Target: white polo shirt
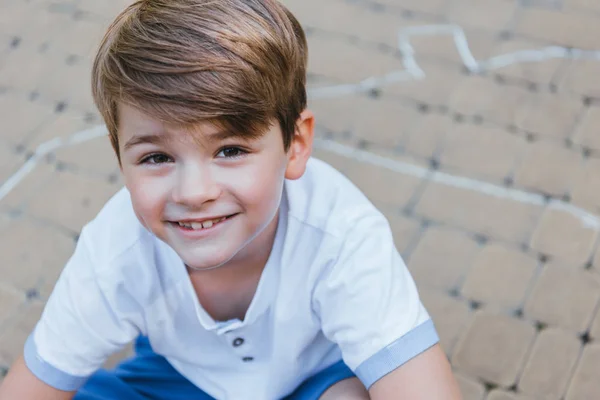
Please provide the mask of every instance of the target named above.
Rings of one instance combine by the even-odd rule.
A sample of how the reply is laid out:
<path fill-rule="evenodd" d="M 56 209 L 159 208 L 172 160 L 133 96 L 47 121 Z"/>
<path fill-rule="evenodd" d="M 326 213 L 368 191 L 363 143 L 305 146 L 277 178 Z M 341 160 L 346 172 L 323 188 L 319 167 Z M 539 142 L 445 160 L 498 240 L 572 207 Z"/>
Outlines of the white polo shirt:
<path fill-rule="evenodd" d="M 25 346 L 25 360 L 32 372 L 49 385 L 62 390 L 76 390 L 109 356 L 140 335 L 148 336 L 153 350 L 165 357 L 176 370 L 208 394 L 217 399 L 279 399 L 289 394 L 306 379 L 343 358 L 367 388 L 380 378 L 438 342 L 435 328 L 421 302 L 411 276 L 395 247 L 389 225 L 385 218 L 347 178 L 322 161 L 310 159 L 305 175 L 297 181 L 286 181 L 274 246 L 244 321 L 236 320 L 222 322 L 213 320 L 200 305 L 182 261 L 172 249 L 141 226 L 134 213 L 128 191 L 122 189 L 83 230 L 75 251 L 61 275 L 41 317 Z"/>

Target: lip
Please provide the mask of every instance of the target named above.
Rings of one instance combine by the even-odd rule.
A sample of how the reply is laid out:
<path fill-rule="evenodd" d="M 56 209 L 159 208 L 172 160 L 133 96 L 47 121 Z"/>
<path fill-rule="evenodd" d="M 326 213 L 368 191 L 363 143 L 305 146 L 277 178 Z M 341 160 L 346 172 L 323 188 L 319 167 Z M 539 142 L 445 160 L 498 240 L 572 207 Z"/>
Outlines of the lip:
<path fill-rule="evenodd" d="M 184 222 L 188 223 L 193 222 L 200 222 L 215 219 L 222 218 L 220 217 L 209 218 L 195 219 L 185 219 L 176 221 L 168 221 L 169 225 L 175 229 L 178 234 L 186 238 L 193 239 L 197 239 L 205 237 L 216 233 L 220 230 L 226 225 L 234 218 L 238 215 L 237 213 L 226 216 L 226 219 L 222 221 L 215 224 L 209 228 L 204 228 L 195 230 L 188 228 L 182 227 L 178 222 Z"/>

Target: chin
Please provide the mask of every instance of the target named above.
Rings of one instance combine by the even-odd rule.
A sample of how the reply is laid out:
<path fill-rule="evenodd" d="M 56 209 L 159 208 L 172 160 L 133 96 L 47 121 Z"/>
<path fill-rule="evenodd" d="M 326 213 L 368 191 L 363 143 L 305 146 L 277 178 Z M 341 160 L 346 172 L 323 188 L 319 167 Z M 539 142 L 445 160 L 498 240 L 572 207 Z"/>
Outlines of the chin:
<path fill-rule="evenodd" d="M 187 257 L 182 257 L 185 263 L 189 268 L 197 270 L 207 269 L 211 269 L 221 267 L 233 258 L 235 254 L 220 255 L 216 256 L 213 253 L 209 256 L 197 256 L 195 255 Z"/>

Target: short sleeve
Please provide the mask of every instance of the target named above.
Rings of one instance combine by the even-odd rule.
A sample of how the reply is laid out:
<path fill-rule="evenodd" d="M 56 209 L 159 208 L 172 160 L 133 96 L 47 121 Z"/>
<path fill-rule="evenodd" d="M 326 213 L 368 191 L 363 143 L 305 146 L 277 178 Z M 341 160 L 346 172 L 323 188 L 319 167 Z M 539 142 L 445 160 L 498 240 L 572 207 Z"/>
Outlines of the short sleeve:
<path fill-rule="evenodd" d="M 109 356 L 134 339 L 139 332 L 133 319 L 115 312 L 114 308 L 106 294 L 103 286 L 111 285 L 110 279 L 98 277 L 84 230 L 72 255 L 62 272 L 34 330 L 26 341 L 24 355 L 26 364 L 33 374 L 50 386 L 65 391 L 75 391 L 99 368 Z"/>
<path fill-rule="evenodd" d="M 414 281 L 394 244 L 392 233 L 387 220 L 380 214 L 373 213 L 358 220 L 346 235 L 337 259 L 329 265 L 316 285 L 313 298 L 315 310 L 321 319 L 322 329 L 326 337 L 339 345 L 345 362 L 352 369 L 367 388 L 379 379 L 437 343 L 439 339 L 434 326 L 419 297 Z"/>

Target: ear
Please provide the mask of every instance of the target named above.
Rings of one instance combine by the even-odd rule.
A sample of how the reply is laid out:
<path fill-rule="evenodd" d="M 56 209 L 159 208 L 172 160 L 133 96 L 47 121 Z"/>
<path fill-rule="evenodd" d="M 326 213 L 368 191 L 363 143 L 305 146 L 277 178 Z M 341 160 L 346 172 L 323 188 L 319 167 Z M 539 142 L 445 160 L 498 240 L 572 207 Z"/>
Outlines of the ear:
<path fill-rule="evenodd" d="M 304 174 L 306 167 L 306 165 L 311 155 L 312 151 L 314 132 L 314 114 L 309 110 L 305 109 L 296 122 L 296 131 L 293 139 L 287 154 L 288 160 L 287 166 L 285 174 L 285 178 L 291 180 L 299 179 Z"/>

